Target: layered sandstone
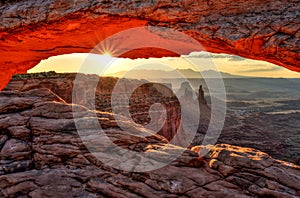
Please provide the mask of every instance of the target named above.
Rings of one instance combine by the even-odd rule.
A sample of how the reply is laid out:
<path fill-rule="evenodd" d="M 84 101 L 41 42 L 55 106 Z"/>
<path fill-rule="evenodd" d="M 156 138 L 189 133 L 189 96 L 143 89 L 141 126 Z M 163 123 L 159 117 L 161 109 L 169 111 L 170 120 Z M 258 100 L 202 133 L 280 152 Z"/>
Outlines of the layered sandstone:
<path fill-rule="evenodd" d="M 123 129 L 116 125 L 113 114 L 109 113 L 91 111 L 82 106 L 66 103 L 59 97 L 49 90 L 44 88 L 31 90 L 26 92 L 6 91 L 0 93 L 0 180 L 0 197 L 28 196 L 33 197 L 43 197 L 47 196 L 56 197 L 183 197 L 300 197 L 300 167 L 293 164 L 273 159 L 268 155 L 257 150 L 227 145 L 203 146 L 194 147 L 190 150 L 169 144 L 166 139 L 139 125 L 129 122 L 130 127 Z M 156 170 L 145 172 L 129 172 L 116 169 L 104 163 L 87 150 L 75 127 L 74 119 L 97 120 L 103 126 L 103 131 L 111 140 L 124 149 L 154 155 L 154 161 L 170 158 L 178 151 L 182 151 L 182 155 L 166 166 Z M 120 156 L 120 164 L 130 163 L 130 159 Z M 211 149 L 204 157 L 199 157 L 199 153 L 203 153 Z M 88 135 L 92 129 L 90 125 L 86 124 Z M 111 151 L 111 154 L 122 155 L 121 153 Z M 97 143 L 103 143 L 103 139 Z"/>
<path fill-rule="evenodd" d="M 74 103 L 85 106 L 90 109 L 94 109 L 105 112 L 112 112 L 120 114 L 125 114 L 128 109 L 130 115 L 126 115 L 129 117 L 135 122 L 157 131 L 169 140 L 171 140 L 176 134 L 179 128 L 181 120 L 181 110 L 179 102 L 175 95 L 169 87 L 155 83 L 150 83 L 146 81 L 131 79 L 119 79 L 111 77 L 99 77 L 95 75 L 75 74 L 60 74 L 53 72 L 48 72 L 44 73 L 40 73 L 15 76 L 5 88 L 6 91 L 26 91 L 34 89 L 45 88 L 49 89 L 60 97 L 65 101 L 69 103 Z M 118 80 L 122 86 L 119 91 L 115 91 L 117 96 L 117 100 L 128 97 L 129 101 L 127 105 L 126 100 L 116 101 L 112 109 L 112 94 Z M 162 108 L 150 109 L 156 104 L 162 104 Z M 132 94 L 130 93 L 132 87 L 136 87 Z M 163 116 L 164 109 L 166 112 L 165 118 Z M 76 82 L 76 90 L 74 84 Z"/>
<path fill-rule="evenodd" d="M 195 106 L 196 102 L 191 94 L 185 92 L 186 87 L 183 86 L 178 92 L 181 102 L 173 92 L 170 85 L 164 85 L 156 83 L 151 83 L 141 80 L 129 79 L 119 79 L 111 77 L 99 77 L 95 75 L 90 75 L 78 74 L 81 78 L 77 85 L 77 89 L 74 91 L 74 82 L 77 74 L 60 74 L 53 72 L 40 73 L 20 75 L 15 76 L 5 88 L 4 90 L 11 91 L 27 91 L 33 89 L 48 88 L 67 102 L 79 104 L 91 109 L 95 108 L 97 110 L 105 112 L 112 112 L 125 115 L 128 109 L 129 113 L 127 117 L 132 118 L 133 121 L 155 131 L 170 140 L 174 138 L 178 131 L 183 130 L 180 126 L 182 122 L 182 115 L 186 117 L 197 117 L 196 113 L 201 113 L 201 118 L 199 122 L 199 130 L 206 132 L 209 121 L 211 111 L 204 98 L 204 95 L 199 95 L 200 112 L 194 110 L 199 107 Z M 125 97 L 129 97 L 129 105 L 121 99 L 121 102 L 116 101 L 112 104 L 112 93 L 116 84 L 120 80 L 122 85 L 123 90 L 116 94 L 118 99 Z M 183 114 L 181 112 L 181 106 L 189 107 L 189 109 L 185 109 Z M 131 87 L 136 87 L 132 94 L 129 93 Z M 202 142 L 203 138 L 197 138 L 196 142 Z M 193 91 L 189 85 L 189 92 Z M 97 87 L 94 91 L 94 86 Z M 157 107 L 157 104 L 162 105 Z"/>
<path fill-rule="evenodd" d="M 189 1 L 172 1 L 168 0 L 143 2 L 118 0 L 106 1 L 82 1 L 31 0 L 27 1 L 1 1 L 0 8 L 0 49 L 1 59 L 0 90 L 4 87 L 14 73 L 24 73 L 42 60 L 51 56 L 77 52 L 90 52 L 97 44 L 113 34 L 136 27 L 144 27 L 132 37 L 126 35 L 103 45 L 99 53 L 107 51 L 113 53 L 119 50 L 134 48 L 126 53 L 117 54 L 117 56 L 133 58 L 148 57 L 177 56 L 181 54 L 187 54 L 192 51 L 206 50 L 211 52 L 235 54 L 249 58 L 268 61 L 285 67 L 295 71 L 299 71 L 299 42 L 300 34 L 299 30 L 300 18 L 299 13 L 300 5 L 297 0 L 280 1 L 280 0 L 271 1 L 249 0 L 209 1 L 205 0 Z M 154 26 L 170 28 L 184 33 L 199 41 L 200 45 L 195 45 L 186 39 L 181 40 L 176 36 L 172 36 L 172 32 L 160 31 L 149 26 Z M 118 49 L 113 48 L 118 45 Z"/>
<path fill-rule="evenodd" d="M 190 128 L 190 131 L 195 131 L 195 137 L 190 141 L 193 146 L 201 144 L 206 136 L 208 138 L 208 127 L 210 123 L 211 111 L 210 104 L 206 105 L 207 102 L 204 96 L 203 90 L 199 87 L 198 99 L 200 104 L 200 112 L 195 111 L 199 107 L 192 106 L 196 99 L 195 95 L 193 100 L 192 87 L 187 83 L 183 83 L 177 93 L 177 97 L 170 93 L 170 89 L 163 85 L 156 87 L 156 83 L 131 79 L 123 79 L 122 83 L 127 91 L 138 83 L 145 83 L 144 86 L 139 86 L 130 97 L 129 104 L 115 105 L 115 113 L 124 113 L 124 110 L 129 110 L 129 114 L 127 117 L 131 118 L 135 123 L 140 124 L 157 132 L 169 140 L 173 140 L 172 144 L 176 144 L 178 137 L 174 138 L 178 131 L 182 130 L 180 126 L 183 117 L 186 120 L 190 121 L 200 113 L 200 118 L 198 129 Z M 250 117 L 241 121 L 234 117 L 234 122 L 227 119 L 220 135 L 217 140 L 217 143 L 223 143 L 245 147 L 249 147 L 257 149 L 267 153 L 274 158 L 294 163 L 299 165 L 299 151 L 296 115 L 292 116 L 286 115 L 276 116 L 266 115 L 262 118 Z M 72 100 L 73 82 L 75 78 L 76 74 L 60 74 L 53 72 L 48 72 L 44 73 L 40 73 L 20 75 L 15 76 L 6 87 L 5 90 L 16 91 L 27 91 L 33 89 L 47 88 L 67 102 L 79 104 L 91 109 L 95 103 L 95 109 L 106 112 L 112 112 L 112 96 L 111 94 L 114 86 L 119 79 L 110 77 L 100 78 L 95 75 L 79 75 L 83 78 L 79 85 L 79 91 L 73 95 L 76 99 Z M 284 127 L 288 121 L 293 124 L 294 129 L 287 134 Z M 93 100 L 93 86 L 97 83 L 96 96 Z M 273 123 L 282 129 L 272 129 Z M 227 115 L 232 117 L 232 113 L 228 110 Z M 293 141 L 287 143 L 286 139 L 292 139 Z M 186 107 L 182 113 L 182 107 Z M 123 94 L 119 93 L 118 98 Z M 265 126 L 267 122 L 269 126 Z M 166 114 L 163 113 L 166 109 Z"/>
<path fill-rule="evenodd" d="M 42 72 L 44 73 L 39 73 L 19 75 L 14 76 L 4 90 L 9 91 L 27 91 L 32 89 L 47 88 L 69 103 L 74 103 L 85 106 L 90 109 L 94 109 L 105 112 L 112 112 L 125 115 L 130 118 L 135 122 L 160 133 L 169 140 L 172 140 L 178 131 L 183 129 L 180 126 L 182 122 L 182 116 L 186 117 L 186 120 L 199 117 L 199 121 L 194 122 L 199 125 L 199 131 L 205 134 L 208 126 L 211 113 L 210 107 L 207 104 L 202 88 L 200 86 L 198 97 L 193 98 L 193 88 L 187 83 L 183 83 L 181 87 L 177 92 L 177 96 L 173 91 L 171 85 L 165 85 L 157 83 L 150 83 L 144 80 L 126 79 L 120 79 L 112 77 L 99 77 L 95 75 L 91 75 L 68 73 Z M 201 143 L 204 137 L 201 137 L 194 140 Z M 117 83 L 121 84 L 120 90 L 115 89 Z M 129 100 L 129 104 L 123 99 L 127 97 Z M 112 98 L 113 91 L 117 98 Z M 131 92 L 132 87 L 136 87 L 132 93 Z M 128 109 L 129 115 L 125 114 Z M 199 107 L 199 111 L 194 111 Z M 158 103 L 163 106 L 157 106 Z M 76 82 L 76 90 L 74 84 Z M 194 114 L 201 114 L 199 116 Z"/>

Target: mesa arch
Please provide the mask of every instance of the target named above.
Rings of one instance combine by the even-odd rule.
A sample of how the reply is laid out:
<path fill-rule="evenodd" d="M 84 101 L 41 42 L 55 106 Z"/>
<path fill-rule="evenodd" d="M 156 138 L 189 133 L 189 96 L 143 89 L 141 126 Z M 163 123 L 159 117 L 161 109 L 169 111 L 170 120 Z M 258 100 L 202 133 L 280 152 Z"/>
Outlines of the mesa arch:
<path fill-rule="evenodd" d="M 300 72 L 300 5 L 298 0 L 268 0 L 264 1 L 258 0 L 220 0 L 216 1 L 208 0 L 187 0 L 183 1 L 159 0 L 153 0 L 145 2 L 140 1 L 118 0 L 87 1 L 79 0 L 29 0 L 24 2 L 16 0 L 0 1 L 0 52 L 1 56 L 0 63 L 1 70 L 0 77 L 0 90 L 4 87 L 14 73 L 24 73 L 42 60 L 51 56 L 70 53 L 90 52 L 95 45 L 107 37 L 123 30 L 143 26 L 157 26 L 171 28 L 185 33 L 200 42 L 208 52 L 234 54 L 249 58 L 268 61 L 295 71 Z M 147 57 L 178 56 L 178 54 L 161 49 L 144 48 L 131 51 L 121 56 L 130 58 Z M 181 54 L 189 54 L 188 43 L 180 42 L 177 47 L 181 49 Z M 166 39 L 162 37 L 157 39 Z"/>

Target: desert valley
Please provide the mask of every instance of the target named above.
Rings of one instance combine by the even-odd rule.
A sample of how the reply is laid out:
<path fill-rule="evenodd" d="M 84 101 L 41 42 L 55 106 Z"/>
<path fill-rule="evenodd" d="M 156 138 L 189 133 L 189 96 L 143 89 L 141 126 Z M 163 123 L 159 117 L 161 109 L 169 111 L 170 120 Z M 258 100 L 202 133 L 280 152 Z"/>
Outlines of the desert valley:
<path fill-rule="evenodd" d="M 60 196 L 99 197 L 151 197 L 155 196 L 164 197 L 176 196 L 187 197 L 247 197 L 258 196 L 295 197 L 299 195 L 299 131 L 298 121 L 300 116 L 297 108 L 300 100 L 298 87 L 291 84 L 291 82 L 298 83 L 299 79 L 224 79 L 228 92 L 228 107 L 225 124 L 216 145 L 201 145 L 210 117 L 210 97 L 204 81 L 200 79 L 191 79 L 193 86 L 203 82 L 203 90 L 199 88 L 197 100 L 200 104 L 200 122 L 195 137 L 187 149 L 180 146 L 181 140 L 169 143 L 179 130 L 182 110 L 178 98 L 165 87 L 157 86 L 164 84 L 149 83 L 145 80 L 123 79 L 122 83 L 129 87 L 140 81 L 144 83 L 130 97 L 129 110 L 133 121 L 127 121 L 126 116 L 120 119 L 130 125 L 125 129 L 118 125 L 112 112 L 111 100 L 113 88 L 119 79 L 115 77 L 103 77 L 81 74 L 81 93 L 72 94 L 76 74 L 59 74 L 52 71 L 34 74 L 16 75 L 1 93 L 1 175 L 2 196 L 12 195 L 17 196 L 28 194 L 33 197 L 62 195 Z M 138 171 L 148 166 L 139 164 L 141 158 L 135 158 L 137 165 L 129 172 L 121 169 L 133 160 L 129 151 L 135 151 L 134 157 L 140 154 L 153 155 L 146 163 L 160 162 L 167 163 L 164 167 L 148 172 Z M 151 121 L 150 106 L 160 102 L 166 109 L 166 121 L 158 132 L 146 128 Z M 105 147 L 106 140 L 92 131 L 97 129 L 93 121 L 99 121 L 106 136 L 118 146 Z M 72 119 L 82 119 L 79 127 L 88 133 L 87 139 L 97 145 L 92 152 L 78 132 L 78 124 Z M 175 80 L 180 86 L 176 92 L 184 92 L 181 101 L 188 102 L 195 99 L 187 92 L 186 83 Z M 118 161 L 107 163 L 102 156 L 98 159 L 94 151 L 117 156 Z M 93 82 L 97 82 L 96 97 L 93 99 L 91 91 Z M 84 95 L 80 100 L 73 99 L 77 94 Z M 264 82 L 265 87 L 254 84 Z M 119 147 L 126 149 L 124 154 Z M 112 168 L 117 165 L 121 170 Z M 203 157 L 201 152 L 207 152 Z M 180 156 L 173 157 L 178 152 Z M 184 138 L 185 133 L 179 137 Z M 290 82 L 285 84 L 280 81 Z M 194 112 L 184 112 L 189 114 Z"/>
<path fill-rule="evenodd" d="M 299 0 L 217 0 L 213 1 L 207 0 L 96 0 L 92 1 L 76 0 L 0 0 L 0 197 L 38 198 L 43 197 L 100 197 L 129 198 L 133 197 L 162 198 L 242 198 L 246 197 L 291 198 L 300 197 L 300 9 Z"/>

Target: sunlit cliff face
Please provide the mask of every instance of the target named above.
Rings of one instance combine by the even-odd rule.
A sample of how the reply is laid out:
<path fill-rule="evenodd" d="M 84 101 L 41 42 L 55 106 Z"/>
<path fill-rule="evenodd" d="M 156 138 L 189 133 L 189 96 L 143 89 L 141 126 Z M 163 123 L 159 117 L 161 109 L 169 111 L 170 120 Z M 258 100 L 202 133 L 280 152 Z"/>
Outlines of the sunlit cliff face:
<path fill-rule="evenodd" d="M 153 32 L 153 27 L 161 27 L 168 28 L 182 32 L 199 42 L 208 52 L 234 54 L 257 60 L 264 60 L 299 72 L 299 40 L 300 36 L 299 27 L 299 5 L 293 1 L 288 2 L 277 0 L 271 2 L 254 0 L 246 1 L 240 1 L 230 0 L 225 3 L 221 1 L 203 1 L 187 3 L 186 1 L 173 2 L 168 0 L 164 1 L 152 1 L 142 2 L 117 0 L 109 3 L 86 1 L 77 1 L 73 3 L 49 0 L 38 3 L 32 0 L 24 1 L 5 1 L 0 4 L 0 22 L 0 51 L 1 57 L 0 90 L 4 87 L 14 73 L 23 73 L 37 65 L 40 61 L 53 56 L 72 53 L 88 53 L 100 42 L 114 34 L 136 27 L 144 27 L 144 34 L 138 34 L 133 37 L 137 43 L 144 43 Z M 196 50 L 191 48 L 188 41 L 178 42 L 176 37 L 170 39 L 169 34 L 161 34 L 156 36 L 151 42 L 162 43 L 166 46 L 171 39 L 173 47 L 179 49 L 178 53 L 156 48 L 139 48 L 117 56 L 135 59 L 139 58 L 179 56 L 188 54 Z M 130 46 L 127 38 L 120 39 L 119 44 Z"/>

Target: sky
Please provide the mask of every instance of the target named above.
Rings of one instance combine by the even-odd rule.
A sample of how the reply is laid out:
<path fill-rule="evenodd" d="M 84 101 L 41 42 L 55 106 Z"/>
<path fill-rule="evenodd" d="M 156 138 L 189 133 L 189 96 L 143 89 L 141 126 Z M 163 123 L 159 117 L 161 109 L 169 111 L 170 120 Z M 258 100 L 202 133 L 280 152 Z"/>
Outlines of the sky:
<path fill-rule="evenodd" d="M 257 77 L 271 77 L 278 78 L 276 77 L 289 78 L 300 78 L 300 73 L 294 72 L 279 66 L 264 61 L 260 61 L 242 58 L 242 57 L 224 54 L 214 54 L 206 52 L 193 52 L 188 55 L 184 55 L 180 57 L 171 57 L 142 59 L 116 58 L 110 56 L 109 54 L 99 55 L 83 53 L 76 53 L 50 57 L 46 60 L 43 60 L 36 66 L 27 72 L 31 73 L 49 71 L 55 71 L 59 73 L 72 72 L 77 72 L 95 74 L 106 76 L 121 71 L 127 71 L 135 69 L 158 69 L 163 70 L 186 69 L 192 69 L 196 71 L 213 70 L 229 73 L 235 75 Z"/>

